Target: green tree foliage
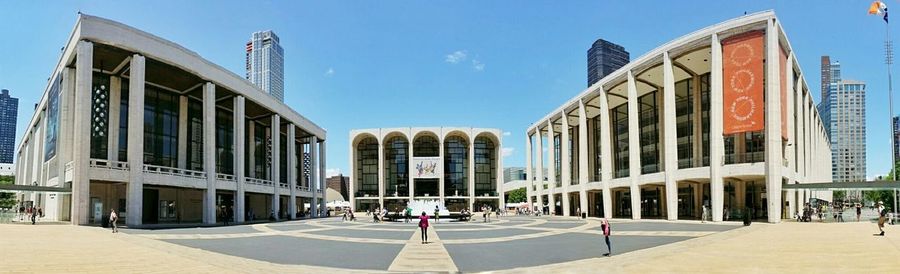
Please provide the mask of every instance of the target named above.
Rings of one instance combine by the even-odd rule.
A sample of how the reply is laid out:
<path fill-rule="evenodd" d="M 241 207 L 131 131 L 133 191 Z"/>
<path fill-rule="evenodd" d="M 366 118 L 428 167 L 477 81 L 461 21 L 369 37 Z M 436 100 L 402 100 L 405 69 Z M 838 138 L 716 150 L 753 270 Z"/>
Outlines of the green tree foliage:
<path fill-rule="evenodd" d="M 10 208 L 16 205 L 15 197 L 14 193 L 0 192 L 0 208 Z M 15 176 L 0 176 L 0 185 L 10 185 L 14 184 L 15 180 Z"/>
<path fill-rule="evenodd" d="M 525 188 L 518 188 L 507 193 L 506 198 L 506 202 L 511 203 L 525 202 L 527 193 Z"/>

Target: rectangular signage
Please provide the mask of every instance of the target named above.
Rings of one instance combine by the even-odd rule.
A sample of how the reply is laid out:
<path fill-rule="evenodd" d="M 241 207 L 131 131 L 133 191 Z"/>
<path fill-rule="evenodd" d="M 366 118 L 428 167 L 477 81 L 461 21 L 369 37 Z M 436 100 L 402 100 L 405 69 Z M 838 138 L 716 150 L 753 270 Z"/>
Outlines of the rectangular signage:
<path fill-rule="evenodd" d="M 764 130 L 765 117 L 764 110 L 764 97 L 763 93 L 764 75 L 763 61 L 765 56 L 764 35 L 763 31 L 753 31 L 740 34 L 722 41 L 723 59 L 723 135 Z"/>
<path fill-rule="evenodd" d="M 439 178 L 443 176 L 442 169 L 443 164 L 440 157 L 414 157 L 412 161 L 412 179 L 427 178 Z"/>

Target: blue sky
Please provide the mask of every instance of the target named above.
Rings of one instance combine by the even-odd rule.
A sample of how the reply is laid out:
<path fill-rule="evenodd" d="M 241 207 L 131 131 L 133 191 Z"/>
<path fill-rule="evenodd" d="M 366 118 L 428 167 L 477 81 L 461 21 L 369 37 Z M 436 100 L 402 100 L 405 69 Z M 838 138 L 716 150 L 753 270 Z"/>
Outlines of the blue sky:
<path fill-rule="evenodd" d="M 398 1 L 155 1 L 133 2 L 67 1 L 35 4 L 31 1 L 0 3 L 0 86 L 20 98 L 18 133 L 20 138 L 76 19 L 78 11 L 119 21 L 175 42 L 242 76 L 244 72 L 244 45 L 253 31 L 271 29 L 279 35 L 285 51 L 285 103 L 328 130 L 327 168 L 348 172 L 348 135 L 350 129 L 411 126 L 466 126 L 499 128 L 510 133 L 503 139 L 506 166 L 524 166 L 524 130 L 533 122 L 586 88 L 586 51 L 594 40 L 601 37 L 625 46 L 634 59 L 664 43 L 694 30 L 751 12 L 774 9 L 786 31 L 800 61 L 815 100 L 819 101 L 819 57 L 826 54 L 842 63 L 843 78 L 867 81 L 868 176 L 887 173 L 890 165 L 890 129 L 887 100 L 887 80 L 883 58 L 884 25 L 879 17 L 865 15 L 870 1 L 767 1 Z M 887 1 L 888 7 L 900 6 L 899 1 Z"/>

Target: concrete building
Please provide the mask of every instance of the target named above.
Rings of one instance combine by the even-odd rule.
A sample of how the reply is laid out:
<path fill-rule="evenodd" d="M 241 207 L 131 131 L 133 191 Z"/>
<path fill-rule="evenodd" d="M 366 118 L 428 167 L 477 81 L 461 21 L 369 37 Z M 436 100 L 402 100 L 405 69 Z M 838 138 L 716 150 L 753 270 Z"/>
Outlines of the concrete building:
<path fill-rule="evenodd" d="M 3 89 L 0 92 L 0 163 L 5 163 L 9 164 L 13 163 L 16 137 L 18 106 L 18 98 L 11 97 L 7 89 Z"/>
<path fill-rule="evenodd" d="M 254 32 L 246 45 L 246 75 L 247 79 L 280 101 L 284 101 L 284 53 L 279 38 L 272 30 Z"/>
<path fill-rule="evenodd" d="M 10 163 L 0 163 L 0 176 L 14 176 L 15 174 L 15 165 Z"/>
<path fill-rule="evenodd" d="M 588 86 L 592 85 L 607 75 L 619 69 L 630 61 L 630 55 L 622 46 L 602 39 L 597 39 L 587 51 L 588 77 Z"/>
<path fill-rule="evenodd" d="M 344 176 L 341 174 L 339 175 L 333 176 L 326 179 L 326 189 L 332 189 L 338 192 L 343 199 L 345 201 L 349 199 L 349 181 L 350 181 L 348 176 Z"/>
<path fill-rule="evenodd" d="M 42 207 L 49 220 L 68 220 L 77 225 L 97 224 L 114 208 L 129 227 L 141 227 L 153 224 L 182 223 L 214 224 L 222 221 L 218 214 L 232 211 L 236 223 L 265 218 L 293 218 L 311 201 L 310 210 L 314 216 L 323 200 L 326 131 L 244 78 L 171 41 L 111 20 L 80 14 L 33 115 L 17 149 L 16 184 L 40 186 L 60 191 L 20 194 L 20 199 Z M 297 164 L 298 155 L 311 154 L 310 180 L 300 180 L 298 175 L 304 173 Z"/>
<path fill-rule="evenodd" d="M 502 173 L 501 141 L 502 131 L 498 129 L 451 127 L 440 127 L 410 128 L 353 129 L 350 133 L 349 165 L 352 171 L 350 175 L 350 202 L 355 211 L 364 211 L 381 207 L 394 211 L 414 200 L 437 200 L 451 212 L 458 212 L 464 208 L 477 211 L 478 206 L 486 204 L 496 208 L 503 208 Z"/>
<path fill-rule="evenodd" d="M 821 85 L 824 89 L 822 100 L 817 107 L 820 114 L 831 145 L 832 157 L 832 181 L 837 182 L 859 182 L 866 181 L 866 125 L 865 90 L 866 86 L 864 82 L 842 79 L 840 63 L 834 62 L 827 65 L 830 69 L 829 83 Z M 822 64 L 823 69 L 827 64 Z M 823 58 L 823 62 L 828 59 Z"/>
<path fill-rule="evenodd" d="M 529 126 L 526 132 L 526 170 L 537 170 L 537 176 L 528 178 L 528 203 L 551 214 L 571 216 L 581 208 L 591 216 L 638 219 L 657 218 L 671 220 L 701 218 L 704 206 L 709 206 L 713 221 L 738 220 L 745 215 L 774 223 L 791 216 L 814 193 L 804 190 L 781 189 L 783 185 L 827 181 L 831 179 L 831 150 L 822 122 L 815 107 L 802 71 L 780 23 L 772 10 L 742 16 L 704 28 L 666 43 L 608 75 Z M 820 199 L 830 200 L 830 191 L 815 194 Z M 543 177 L 542 169 L 548 167 L 548 180 L 534 180 Z"/>
<path fill-rule="evenodd" d="M 503 169 L 503 183 L 507 183 L 514 180 L 525 180 L 526 175 L 524 167 L 507 167 Z"/>

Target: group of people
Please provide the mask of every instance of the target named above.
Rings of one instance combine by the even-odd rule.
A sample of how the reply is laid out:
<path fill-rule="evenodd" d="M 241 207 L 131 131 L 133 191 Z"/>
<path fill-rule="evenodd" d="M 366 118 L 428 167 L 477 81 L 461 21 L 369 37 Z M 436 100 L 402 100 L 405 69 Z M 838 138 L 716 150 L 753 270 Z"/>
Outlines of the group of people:
<path fill-rule="evenodd" d="M 16 215 L 20 222 L 21 221 L 30 220 L 33 226 L 36 222 L 37 218 L 41 218 L 44 217 L 44 213 L 41 207 L 34 207 L 30 206 L 26 207 L 25 205 L 20 205 L 17 209 Z"/>
<path fill-rule="evenodd" d="M 384 222 L 384 217 L 388 214 L 388 210 L 385 208 L 375 208 L 373 211 L 367 210 L 366 216 L 372 215 L 373 217 L 373 222 L 376 223 L 380 223 Z"/>
<path fill-rule="evenodd" d="M 343 210 L 342 222 L 343 221 L 356 221 L 356 219 L 352 209 L 346 208 L 348 209 Z"/>

